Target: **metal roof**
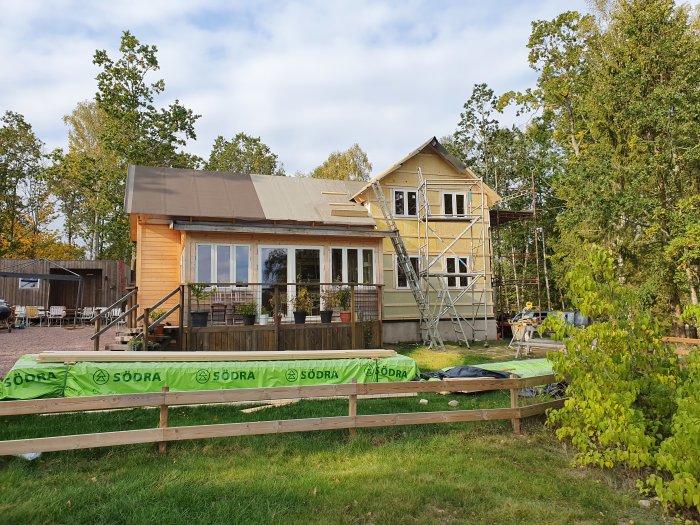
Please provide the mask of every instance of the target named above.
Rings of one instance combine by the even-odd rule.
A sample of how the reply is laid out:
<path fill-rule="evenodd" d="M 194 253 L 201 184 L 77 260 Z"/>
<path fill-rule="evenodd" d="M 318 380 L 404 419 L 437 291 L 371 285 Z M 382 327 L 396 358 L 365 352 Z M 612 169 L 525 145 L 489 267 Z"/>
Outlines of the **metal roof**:
<path fill-rule="evenodd" d="M 351 196 L 363 186 L 358 182 L 277 176 L 249 175 L 227 172 L 215 172 L 185 169 L 145 167 L 129 165 L 125 201 L 125 212 L 132 214 L 149 214 L 173 217 L 185 217 L 263 222 L 267 221 L 345 225 L 375 227 L 375 222 L 365 207 L 350 200 Z"/>

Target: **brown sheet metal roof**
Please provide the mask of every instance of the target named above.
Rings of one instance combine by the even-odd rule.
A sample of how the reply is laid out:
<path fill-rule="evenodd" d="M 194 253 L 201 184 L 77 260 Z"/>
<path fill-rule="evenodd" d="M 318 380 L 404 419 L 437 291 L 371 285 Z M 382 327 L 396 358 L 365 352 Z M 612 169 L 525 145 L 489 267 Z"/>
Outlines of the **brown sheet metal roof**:
<path fill-rule="evenodd" d="M 217 219 L 332 224 L 372 227 L 376 224 L 365 207 L 350 200 L 350 196 L 362 188 L 362 183 L 345 181 L 258 175 L 248 175 L 226 172 L 216 172 L 182 169 L 129 166 L 125 202 L 125 212 L 168 216 Z"/>

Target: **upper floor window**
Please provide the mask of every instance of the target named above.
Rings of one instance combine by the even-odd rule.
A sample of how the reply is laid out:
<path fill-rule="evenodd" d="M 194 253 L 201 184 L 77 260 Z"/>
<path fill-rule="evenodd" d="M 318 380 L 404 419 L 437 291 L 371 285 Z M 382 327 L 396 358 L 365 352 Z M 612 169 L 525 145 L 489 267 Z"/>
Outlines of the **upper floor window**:
<path fill-rule="evenodd" d="M 417 216 L 417 192 L 409 190 L 394 190 L 394 212 L 395 216 Z"/>
<path fill-rule="evenodd" d="M 247 283 L 249 274 L 249 246 L 245 245 L 213 244 L 196 244 L 195 269 L 196 281 L 200 283 Z"/>
<path fill-rule="evenodd" d="M 443 193 L 443 215 L 449 216 L 462 217 L 466 215 L 466 197 L 464 193 Z"/>

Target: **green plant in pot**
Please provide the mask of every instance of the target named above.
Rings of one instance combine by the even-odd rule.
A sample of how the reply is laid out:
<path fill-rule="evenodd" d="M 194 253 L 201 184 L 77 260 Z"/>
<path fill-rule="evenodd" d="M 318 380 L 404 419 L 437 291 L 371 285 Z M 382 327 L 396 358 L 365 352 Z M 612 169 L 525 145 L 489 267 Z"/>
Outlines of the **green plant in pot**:
<path fill-rule="evenodd" d="M 149 311 L 149 316 L 150 324 L 154 323 L 160 318 L 167 313 L 167 310 L 160 308 Z M 159 322 L 155 327 L 152 335 L 149 334 L 149 340 L 156 341 L 158 336 L 162 336 L 164 333 L 164 326 L 162 322 Z"/>
<path fill-rule="evenodd" d="M 321 297 L 323 308 L 320 312 L 321 322 L 324 323 L 329 323 L 332 321 L 333 311 L 338 305 L 336 296 L 336 292 L 331 288 L 327 288 L 322 292 Z"/>
<path fill-rule="evenodd" d="M 349 323 L 351 320 L 351 313 L 350 309 L 351 303 L 351 289 L 346 286 L 339 288 L 336 292 L 336 298 L 337 304 L 340 308 L 340 318 L 341 322 L 345 323 Z"/>
<path fill-rule="evenodd" d="M 253 301 L 241 304 L 237 308 L 237 312 L 243 316 L 243 324 L 247 326 L 254 325 L 257 313 L 257 302 Z"/>
<path fill-rule="evenodd" d="M 213 295 L 216 291 L 216 287 L 208 287 L 203 284 L 190 283 L 189 287 L 191 295 L 195 300 L 197 304 L 197 310 L 192 311 L 190 315 L 191 319 L 191 327 L 206 327 L 208 323 L 209 311 L 207 310 L 201 310 L 201 302 Z"/>
<path fill-rule="evenodd" d="M 297 291 L 297 293 L 294 299 L 294 309 L 293 313 L 296 324 L 305 324 L 306 316 L 311 313 L 312 305 L 312 300 L 306 287 L 300 287 Z"/>

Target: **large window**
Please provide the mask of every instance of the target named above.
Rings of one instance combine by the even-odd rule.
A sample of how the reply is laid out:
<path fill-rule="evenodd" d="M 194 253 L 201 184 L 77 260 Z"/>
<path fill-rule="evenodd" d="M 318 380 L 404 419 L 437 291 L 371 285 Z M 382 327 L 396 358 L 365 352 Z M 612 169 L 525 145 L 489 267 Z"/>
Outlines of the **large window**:
<path fill-rule="evenodd" d="M 274 284 L 303 282 L 304 283 L 320 283 L 320 277 L 322 273 L 321 254 L 321 248 L 284 246 L 285 247 L 260 247 L 260 274 L 263 285 L 260 300 L 262 307 L 269 311 L 273 311 Z M 287 300 L 286 304 L 279 305 L 283 312 L 290 313 L 293 307 L 292 300 L 298 291 L 298 287 L 290 285 L 281 289 L 281 301 Z M 312 284 L 306 286 L 308 292 L 312 299 L 313 305 L 312 314 L 317 314 L 319 305 L 320 285 Z"/>
<path fill-rule="evenodd" d="M 409 190 L 394 190 L 394 214 L 397 216 L 417 216 L 417 192 Z"/>
<path fill-rule="evenodd" d="M 466 215 L 466 195 L 463 193 L 443 193 L 443 215 L 450 216 L 462 217 Z"/>
<path fill-rule="evenodd" d="M 446 257 L 446 272 L 449 274 L 464 274 L 469 273 L 469 267 L 470 257 Z M 447 281 L 448 287 L 459 288 L 463 288 L 469 286 L 470 277 L 466 275 L 455 275 L 453 276 L 448 276 Z"/>
<path fill-rule="evenodd" d="M 396 259 L 396 270 L 397 280 L 396 287 L 399 289 L 405 289 L 409 288 L 408 280 L 402 266 L 398 261 L 398 256 Z M 409 257 L 411 265 L 416 273 L 417 275 L 419 271 L 419 257 L 415 256 L 411 256 Z"/>
<path fill-rule="evenodd" d="M 372 284 L 374 281 L 374 250 L 367 248 L 332 248 L 331 253 L 331 278 L 332 282 L 343 282 L 367 284 Z"/>
<path fill-rule="evenodd" d="M 195 268 L 196 281 L 202 283 L 247 283 L 249 279 L 249 246 L 245 245 L 215 244 L 196 244 Z"/>

